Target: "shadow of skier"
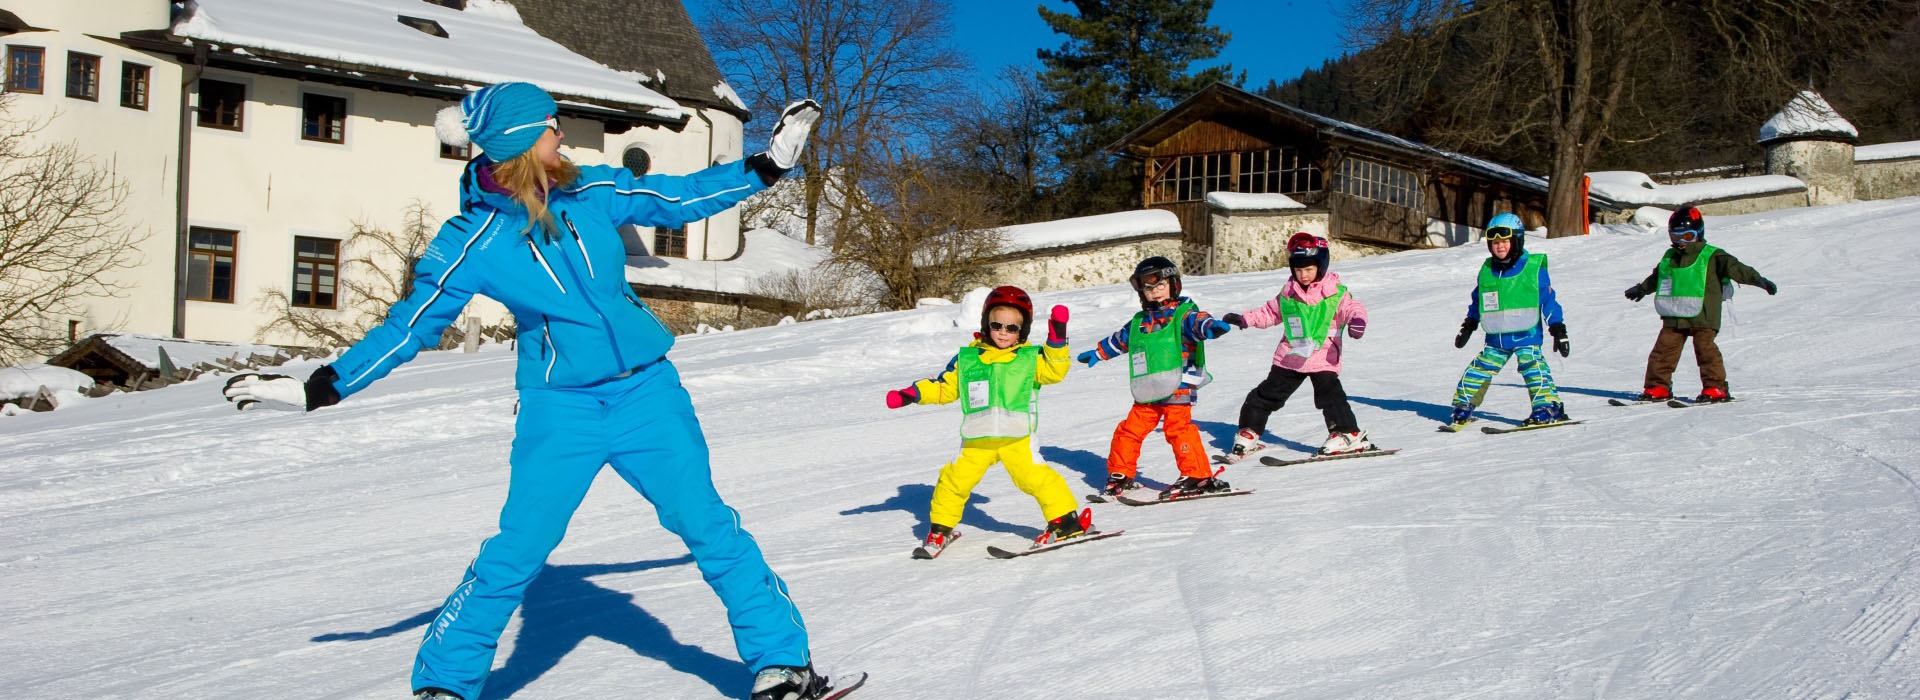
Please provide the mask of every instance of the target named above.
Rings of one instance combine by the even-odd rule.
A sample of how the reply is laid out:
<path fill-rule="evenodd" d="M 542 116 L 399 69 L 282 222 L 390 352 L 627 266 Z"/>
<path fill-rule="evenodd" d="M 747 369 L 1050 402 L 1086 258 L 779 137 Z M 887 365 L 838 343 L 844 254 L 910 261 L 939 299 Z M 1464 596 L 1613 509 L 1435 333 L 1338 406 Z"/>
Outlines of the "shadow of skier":
<path fill-rule="evenodd" d="M 929 509 L 934 486 L 926 484 L 907 484 L 899 486 L 897 494 L 879 503 L 856 507 L 838 512 L 843 516 L 894 511 L 902 511 L 912 514 L 916 519 L 914 530 L 916 540 L 924 539 L 931 526 Z M 1042 531 L 1038 528 L 1015 525 L 998 520 L 972 506 L 992 502 L 991 498 L 976 492 L 968 500 L 968 507 L 963 514 L 961 526 L 978 530 L 1013 534 L 1028 538 L 1035 537 Z"/>
<path fill-rule="evenodd" d="M 510 656 L 493 671 L 484 688 L 481 700 L 509 698 L 546 673 L 587 638 L 596 637 L 627 647 L 640 655 L 660 660 L 674 670 L 697 677 L 725 696 L 741 692 L 749 671 L 742 662 L 675 640 L 671 630 L 634 602 L 634 596 L 597 585 L 588 579 L 601 575 L 638 572 L 694 563 L 690 554 L 679 557 L 617 564 L 547 566 L 528 587 L 519 611 L 522 621 Z M 364 632 L 330 634 L 313 637 L 314 642 L 359 641 L 389 636 L 428 624 L 440 611 L 436 608 L 384 627 Z"/>

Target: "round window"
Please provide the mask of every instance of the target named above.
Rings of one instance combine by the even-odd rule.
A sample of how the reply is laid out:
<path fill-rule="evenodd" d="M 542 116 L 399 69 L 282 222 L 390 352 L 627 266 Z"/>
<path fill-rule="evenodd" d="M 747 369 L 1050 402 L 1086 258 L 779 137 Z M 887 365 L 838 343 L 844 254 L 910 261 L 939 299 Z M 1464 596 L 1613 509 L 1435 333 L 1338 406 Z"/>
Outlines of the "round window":
<path fill-rule="evenodd" d="M 624 149 L 622 157 L 622 165 L 630 171 L 634 176 L 642 176 L 647 174 L 650 168 L 651 158 L 645 149 L 639 144 L 630 144 Z"/>

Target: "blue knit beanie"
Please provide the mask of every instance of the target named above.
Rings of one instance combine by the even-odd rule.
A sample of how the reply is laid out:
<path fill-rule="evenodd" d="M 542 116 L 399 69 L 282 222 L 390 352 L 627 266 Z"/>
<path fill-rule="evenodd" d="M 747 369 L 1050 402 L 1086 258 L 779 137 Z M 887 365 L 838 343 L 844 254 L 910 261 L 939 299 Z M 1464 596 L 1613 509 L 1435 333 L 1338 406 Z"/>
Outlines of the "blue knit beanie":
<path fill-rule="evenodd" d="M 529 150 L 545 131 L 546 121 L 555 116 L 557 105 L 547 93 L 531 83 L 510 82 L 487 86 L 468 95 L 455 106 L 444 109 L 436 116 L 436 132 L 442 142 L 453 146 L 476 145 L 494 162 L 504 162 Z"/>

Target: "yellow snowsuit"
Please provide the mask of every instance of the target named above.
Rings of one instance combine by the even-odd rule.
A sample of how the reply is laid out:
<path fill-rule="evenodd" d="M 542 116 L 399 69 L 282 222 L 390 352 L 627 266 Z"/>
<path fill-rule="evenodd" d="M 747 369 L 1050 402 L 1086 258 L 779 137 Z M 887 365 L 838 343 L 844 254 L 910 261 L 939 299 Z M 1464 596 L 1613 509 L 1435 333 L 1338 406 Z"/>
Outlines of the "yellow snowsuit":
<path fill-rule="evenodd" d="M 1030 436 L 1015 438 L 990 438 L 963 440 L 959 458 L 943 467 L 933 493 L 930 509 L 930 523 L 951 528 L 958 525 L 972 490 L 996 461 L 1003 464 L 1016 487 L 1037 499 L 1045 519 L 1052 520 L 1077 509 L 1077 503 L 1061 474 L 1042 462 L 1036 454 Z M 916 381 L 915 386 L 921 404 L 942 404 L 954 402 L 960 398 L 956 356 L 937 378 Z M 1033 380 L 1039 386 L 1057 383 L 1064 379 L 1072 363 L 1068 348 L 1042 345 Z M 1010 363 L 1024 343 L 1003 349 L 977 339 L 969 347 L 980 347 L 979 361 L 985 364 Z"/>

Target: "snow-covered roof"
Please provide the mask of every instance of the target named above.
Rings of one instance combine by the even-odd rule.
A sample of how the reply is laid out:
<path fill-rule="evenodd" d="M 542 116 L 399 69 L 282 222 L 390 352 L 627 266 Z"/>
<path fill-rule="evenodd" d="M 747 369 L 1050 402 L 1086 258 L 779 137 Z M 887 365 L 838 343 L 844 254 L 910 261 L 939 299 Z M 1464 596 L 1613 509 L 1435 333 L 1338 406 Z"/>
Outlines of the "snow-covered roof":
<path fill-rule="evenodd" d="M 1798 179 L 1781 175 L 1766 175 L 1723 179 L 1673 185 L 1663 185 L 1655 182 L 1644 173 L 1633 171 L 1601 171 L 1589 173 L 1591 193 L 1630 207 L 1649 206 L 1677 207 L 1686 204 L 1807 190 L 1806 184 Z"/>
<path fill-rule="evenodd" d="M 434 77 L 479 83 L 529 81 L 553 93 L 628 104 L 671 119 L 686 116 L 680 105 L 625 74 L 577 54 L 526 27 L 512 6 L 501 0 L 469 0 L 464 11 L 415 0 L 191 0 L 191 12 L 170 31 L 176 35 L 195 40 L 396 71 L 430 82 Z M 400 22 L 402 16 L 432 21 L 445 30 L 446 37 L 435 36 Z"/>
<path fill-rule="evenodd" d="M 1177 215 L 1168 210 L 1149 209 L 1064 219 L 1053 221 L 1002 227 L 997 230 L 1004 236 L 1003 252 L 1024 252 L 1151 235 L 1177 234 L 1182 230 Z"/>
<path fill-rule="evenodd" d="M 701 261 L 645 256 L 629 256 L 625 279 L 630 283 L 734 294 L 754 294 L 754 280 L 786 272 L 812 270 L 828 256 L 827 250 L 788 237 L 773 229 L 756 229 L 746 232 L 745 250 L 737 259 L 729 261 Z"/>
<path fill-rule="evenodd" d="M 1850 141 L 1858 138 L 1858 132 L 1852 124 L 1842 117 L 1819 95 L 1811 91 L 1801 91 L 1761 127 L 1758 142 L 1764 144 L 1775 140 L 1821 136 L 1841 137 Z"/>
<path fill-rule="evenodd" d="M 107 344 L 150 369 L 160 370 L 159 353 L 163 348 L 175 369 L 185 369 L 219 359 L 244 361 L 252 355 L 273 356 L 284 352 L 275 346 L 207 341 L 193 341 L 138 334 L 101 334 Z"/>
<path fill-rule="evenodd" d="M 1204 200 L 1212 207 L 1228 210 L 1245 210 L 1249 211 L 1307 209 L 1305 205 L 1283 194 L 1270 193 L 1209 192 Z"/>
<path fill-rule="evenodd" d="M 1902 159 L 1920 157 L 1920 141 L 1906 141 L 1858 147 L 1854 150 L 1855 161 L 1860 162 Z"/>
<path fill-rule="evenodd" d="M 0 398 L 9 398 L 33 396 L 42 385 L 53 391 L 82 391 L 93 387 L 95 383 L 89 375 L 68 368 L 42 364 L 27 364 L 13 367 L 0 367 Z"/>

